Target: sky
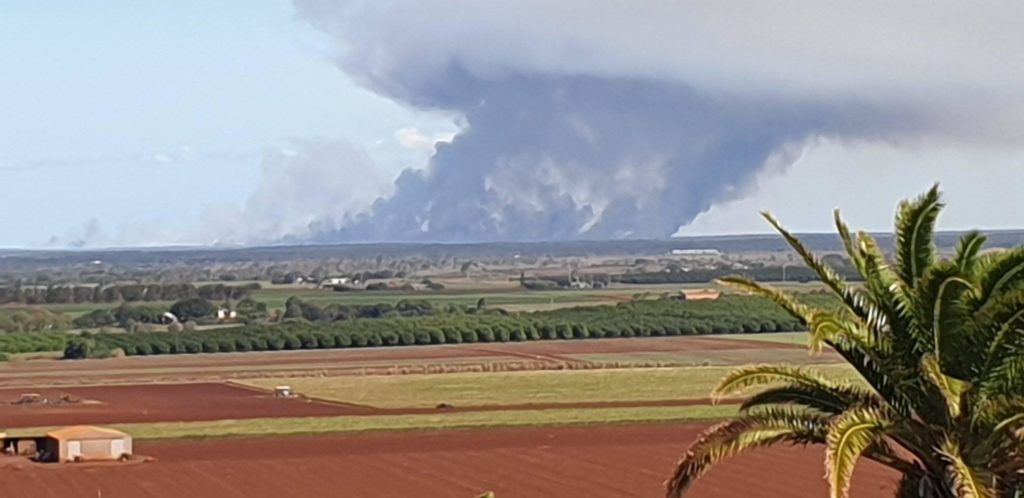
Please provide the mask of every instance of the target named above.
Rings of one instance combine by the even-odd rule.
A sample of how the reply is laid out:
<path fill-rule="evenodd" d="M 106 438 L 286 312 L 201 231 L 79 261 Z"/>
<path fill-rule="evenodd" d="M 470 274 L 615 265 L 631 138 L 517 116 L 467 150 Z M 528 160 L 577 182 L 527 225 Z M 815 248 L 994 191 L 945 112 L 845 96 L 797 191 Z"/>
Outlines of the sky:
<path fill-rule="evenodd" d="M 756 212 L 770 209 L 794 230 L 829 231 L 836 206 L 859 228 L 887 230 L 897 201 L 941 182 L 949 204 L 941 228 L 1021 228 L 1015 194 L 1024 177 L 1024 32 L 1022 8 L 1008 2 L 979 8 L 956 2 L 907 2 L 894 5 L 870 2 L 839 2 L 828 7 L 785 1 L 770 9 L 756 2 L 653 2 L 638 10 L 633 2 L 606 0 L 437 2 L 332 0 L 119 1 L 73 2 L 41 0 L 0 5 L 0 209 L 5 213 L 1 247 L 89 247 L 390 240 L 444 242 L 671 236 L 766 232 Z"/>

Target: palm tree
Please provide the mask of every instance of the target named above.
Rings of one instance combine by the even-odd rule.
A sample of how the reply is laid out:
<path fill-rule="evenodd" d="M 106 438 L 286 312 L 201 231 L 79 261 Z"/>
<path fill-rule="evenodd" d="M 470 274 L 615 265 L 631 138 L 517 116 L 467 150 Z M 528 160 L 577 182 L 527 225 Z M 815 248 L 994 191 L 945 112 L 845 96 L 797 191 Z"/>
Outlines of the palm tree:
<path fill-rule="evenodd" d="M 763 214 L 836 297 L 835 308 L 817 309 L 784 292 L 739 277 L 723 279 L 722 283 L 772 299 L 808 326 L 812 351 L 828 345 L 857 372 L 864 382 L 848 383 L 833 380 L 806 368 L 783 365 L 740 368 L 723 379 L 711 396 L 718 398 L 756 387 L 763 389 L 742 403 L 739 415 L 706 431 L 687 451 L 667 484 L 667 496 L 677 498 L 714 464 L 743 451 L 780 443 L 825 445 L 825 472 L 832 498 L 846 498 L 857 460 L 864 457 L 894 469 L 902 475 L 897 494 L 898 498 L 1011 498 L 1024 496 L 1024 247 L 982 253 L 985 237 L 974 231 L 962 237 L 951 260 L 939 257 L 933 242 L 934 225 L 943 206 L 937 185 L 917 199 L 899 204 L 896 218 L 894 254 L 891 262 L 868 233 L 852 234 L 836 211 L 835 224 L 849 258 L 864 281 L 859 285 L 849 284 L 768 214 Z"/>

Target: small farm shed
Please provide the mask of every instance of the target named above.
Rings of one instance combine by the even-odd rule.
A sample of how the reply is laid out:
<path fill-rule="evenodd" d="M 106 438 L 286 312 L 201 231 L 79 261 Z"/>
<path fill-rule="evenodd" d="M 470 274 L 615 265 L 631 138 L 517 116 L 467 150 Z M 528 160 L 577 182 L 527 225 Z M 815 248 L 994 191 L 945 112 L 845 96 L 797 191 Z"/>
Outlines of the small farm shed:
<path fill-rule="evenodd" d="M 46 434 L 43 453 L 47 460 L 62 462 L 94 460 L 115 460 L 130 457 L 132 453 L 132 438 L 127 434 L 116 430 L 91 426 L 72 426 L 56 430 Z"/>

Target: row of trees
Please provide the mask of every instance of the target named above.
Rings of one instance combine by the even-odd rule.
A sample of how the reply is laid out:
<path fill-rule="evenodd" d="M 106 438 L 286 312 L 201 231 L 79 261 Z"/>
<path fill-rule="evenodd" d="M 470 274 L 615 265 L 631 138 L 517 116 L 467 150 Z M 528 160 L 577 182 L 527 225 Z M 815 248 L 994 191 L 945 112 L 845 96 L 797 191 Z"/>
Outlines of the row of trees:
<path fill-rule="evenodd" d="M 211 300 L 242 299 L 261 287 L 258 283 L 252 283 L 232 285 L 226 284 L 212 284 L 196 285 L 188 283 L 175 283 L 169 284 L 154 283 L 150 284 L 118 284 L 102 286 L 65 285 L 0 287 L 0 304 L 7 303 L 34 304 L 101 303 L 156 301 L 173 301 L 196 298 Z"/>
<path fill-rule="evenodd" d="M 746 296 L 728 296 L 718 300 L 693 302 L 659 301 L 624 303 L 617 306 L 569 309 L 518 315 L 486 314 L 445 314 L 411 317 L 321 322 L 297 320 L 275 325 L 252 325 L 213 331 L 169 333 L 99 334 L 76 337 L 65 352 L 68 358 L 103 356 L 118 349 L 127 355 L 146 355 L 357 347 L 576 339 L 618 337 L 691 335 L 717 333 L 751 333 L 795 330 L 800 327 L 799 321 L 783 312 L 766 299 Z"/>
<path fill-rule="evenodd" d="M 380 303 L 363 305 L 333 304 L 324 307 L 305 301 L 298 297 L 293 296 L 286 301 L 284 319 L 302 319 L 310 321 L 330 321 L 362 319 L 424 316 L 434 314 L 434 309 L 430 302 L 423 300 L 401 300 L 394 304 L 388 303 Z"/>
<path fill-rule="evenodd" d="M 68 340 L 68 335 L 63 332 L 35 332 L 31 333 L 13 333 L 0 335 L 0 355 L 7 354 L 14 354 L 34 352 L 59 351 L 63 348 Z"/>
<path fill-rule="evenodd" d="M 180 322 L 212 320 L 219 307 L 209 300 L 199 297 L 180 300 L 168 307 L 156 305 L 124 303 L 116 308 L 94 310 L 73 320 L 72 325 L 77 328 L 95 328 L 117 326 L 130 329 L 137 324 L 166 324 L 172 320 L 165 315 L 169 312 Z M 268 317 L 268 310 L 266 304 L 247 297 L 237 302 L 233 307 L 241 321 L 256 321 Z"/>

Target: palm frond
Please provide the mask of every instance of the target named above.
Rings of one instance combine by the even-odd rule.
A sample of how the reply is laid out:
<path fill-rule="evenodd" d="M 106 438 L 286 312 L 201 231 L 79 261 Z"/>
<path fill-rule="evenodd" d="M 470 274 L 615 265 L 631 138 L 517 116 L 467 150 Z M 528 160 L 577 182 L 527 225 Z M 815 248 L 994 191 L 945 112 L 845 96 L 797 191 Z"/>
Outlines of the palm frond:
<path fill-rule="evenodd" d="M 973 291 L 974 287 L 960 272 L 959 268 L 948 261 L 934 265 L 926 270 L 914 292 L 915 306 L 913 334 L 920 353 L 934 353 L 937 359 L 946 367 L 942 353 L 944 348 L 954 354 L 958 348 L 965 348 L 969 339 L 964 331 L 965 318 L 968 314 L 962 303 L 967 295 Z M 966 379 L 965 372 L 951 371 L 949 373 Z M 949 364 L 957 365 L 956 361 Z"/>
<path fill-rule="evenodd" d="M 945 400 L 950 420 L 955 419 L 960 416 L 962 397 L 968 386 L 967 383 L 946 375 L 943 371 L 935 355 L 931 354 L 926 354 L 922 357 L 921 364 L 921 368 L 927 377 L 939 391 Z"/>
<path fill-rule="evenodd" d="M 933 241 L 934 225 L 943 206 L 940 200 L 940 195 L 937 183 L 927 192 L 912 201 L 902 201 L 897 208 L 895 242 L 895 249 L 897 272 L 904 283 L 910 288 L 914 288 L 918 280 L 932 263 L 935 256 Z"/>
<path fill-rule="evenodd" d="M 963 274 L 969 275 L 973 274 L 978 265 L 978 257 L 987 239 L 987 237 L 977 231 L 970 231 L 962 236 L 957 245 L 954 258 L 954 262 Z"/>
<path fill-rule="evenodd" d="M 946 474 L 951 487 L 955 491 L 957 498 L 995 498 L 995 491 L 989 486 L 993 479 L 982 469 L 976 468 L 966 463 L 961 453 L 960 445 L 954 440 L 947 437 L 938 450 L 939 454 L 946 463 Z"/>
<path fill-rule="evenodd" d="M 971 322 L 971 335 L 974 339 L 971 355 L 979 359 L 975 373 L 983 382 L 994 367 L 1009 355 L 1013 355 L 1024 340 L 1024 335 L 1019 332 L 1024 326 L 1024 289 L 1018 289 L 1010 292 L 1006 292 L 991 300 L 980 310 L 975 313 Z"/>
<path fill-rule="evenodd" d="M 980 390 L 983 396 L 1020 396 L 1024 389 L 1024 353 L 1014 355 L 1008 355 L 991 369 L 989 375 L 985 378 Z"/>
<path fill-rule="evenodd" d="M 825 389 L 835 386 L 819 374 L 809 369 L 782 365 L 758 365 L 738 368 L 725 376 L 711 393 L 712 400 L 719 400 L 725 397 L 736 394 L 748 388 L 782 383 L 787 384 L 797 384 Z"/>
<path fill-rule="evenodd" d="M 1001 293 L 1018 286 L 1024 282 L 1024 246 L 984 258 L 976 271 L 977 273 L 978 289 L 972 303 L 972 309 L 976 310 L 980 309 Z"/>
<path fill-rule="evenodd" d="M 690 485 L 706 473 L 711 466 L 723 460 L 745 451 L 785 441 L 804 444 L 813 443 L 823 443 L 828 425 L 827 417 L 792 408 L 777 407 L 743 415 L 734 420 L 717 425 L 704 432 L 690 447 L 682 459 L 677 463 L 673 475 L 666 483 L 666 496 L 672 498 L 682 497 Z"/>
<path fill-rule="evenodd" d="M 889 418 L 880 410 L 873 408 L 855 408 L 833 419 L 830 425 L 826 439 L 826 477 L 829 483 L 831 498 L 847 498 L 853 472 L 859 458 L 871 446 L 881 439 L 885 431 L 891 424 Z"/>
<path fill-rule="evenodd" d="M 795 252 L 804 260 L 805 264 L 817 274 L 820 280 L 838 295 L 842 294 L 845 283 L 841 276 L 819 258 L 811 251 L 796 237 L 786 229 L 782 225 L 774 216 L 767 212 L 761 212 L 762 216 L 775 230 L 779 232 Z"/>
<path fill-rule="evenodd" d="M 783 308 L 792 315 L 806 324 L 810 320 L 812 312 L 812 308 L 800 302 L 792 295 L 769 286 L 766 286 L 752 280 L 739 276 L 727 276 L 715 280 L 721 284 L 739 290 L 762 296 L 771 300 Z"/>
<path fill-rule="evenodd" d="M 740 406 L 741 411 L 748 411 L 755 408 L 770 405 L 797 405 L 830 414 L 839 414 L 855 406 L 871 406 L 881 408 L 885 406 L 885 401 L 873 393 L 860 387 L 848 385 L 816 386 L 800 383 L 791 383 L 784 386 L 766 389 L 747 398 Z"/>
<path fill-rule="evenodd" d="M 846 252 L 854 265 L 862 276 L 864 275 L 864 261 L 851 234 L 849 227 L 842 218 L 839 210 L 837 208 L 834 212 L 834 220 L 838 235 L 844 246 Z"/>

